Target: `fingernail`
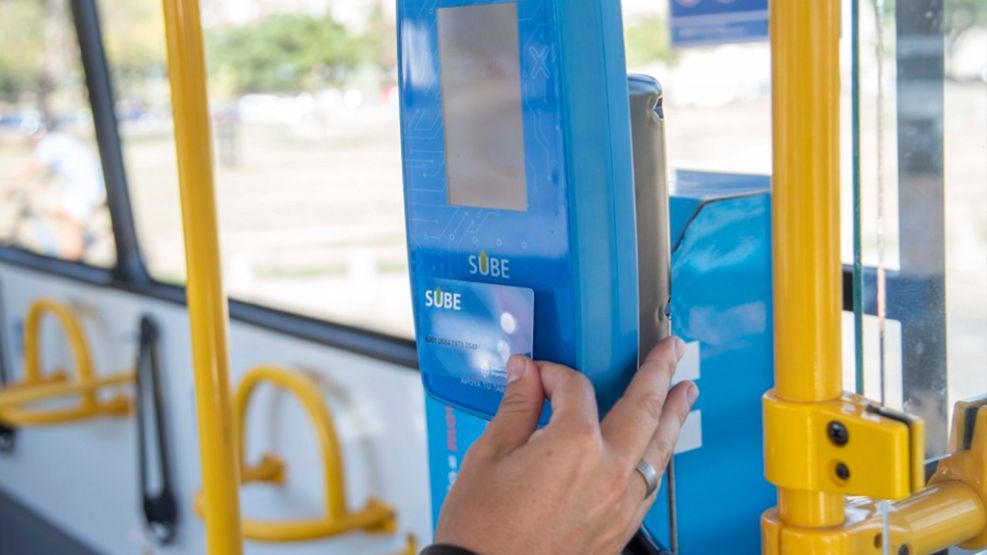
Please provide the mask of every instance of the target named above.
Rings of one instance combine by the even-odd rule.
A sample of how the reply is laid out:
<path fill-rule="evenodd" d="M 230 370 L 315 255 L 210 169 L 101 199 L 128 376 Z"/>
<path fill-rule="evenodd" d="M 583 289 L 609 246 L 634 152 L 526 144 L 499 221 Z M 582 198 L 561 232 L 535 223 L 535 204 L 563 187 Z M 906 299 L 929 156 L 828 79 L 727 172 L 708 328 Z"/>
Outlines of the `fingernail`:
<path fill-rule="evenodd" d="M 675 342 L 675 349 L 676 355 L 678 360 L 681 360 L 684 355 L 686 350 L 686 346 L 683 340 L 675 336 L 674 344 Z"/>
<path fill-rule="evenodd" d="M 688 394 L 688 398 L 690 405 L 694 404 L 698 398 L 700 393 L 698 386 L 694 383 L 692 383 L 689 388 Z"/>
<path fill-rule="evenodd" d="M 523 377 L 527 364 L 524 356 L 518 355 L 514 355 L 509 359 L 507 368 L 508 372 L 508 384 L 512 383 Z"/>

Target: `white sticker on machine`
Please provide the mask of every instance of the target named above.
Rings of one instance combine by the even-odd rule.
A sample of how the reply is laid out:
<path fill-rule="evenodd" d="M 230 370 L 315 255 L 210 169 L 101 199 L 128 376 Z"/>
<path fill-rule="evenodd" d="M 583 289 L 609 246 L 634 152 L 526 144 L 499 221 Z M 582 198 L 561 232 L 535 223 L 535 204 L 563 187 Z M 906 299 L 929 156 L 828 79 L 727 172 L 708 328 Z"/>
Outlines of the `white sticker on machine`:
<path fill-rule="evenodd" d="M 676 454 L 682 453 L 700 448 L 702 444 L 702 424 L 701 411 L 695 409 L 688 416 L 681 430 L 675 451 Z M 686 350 L 678 365 L 676 373 L 672 381 L 673 385 L 686 380 L 696 382 L 701 378 L 700 363 L 700 342 L 694 341 L 686 344 Z"/>

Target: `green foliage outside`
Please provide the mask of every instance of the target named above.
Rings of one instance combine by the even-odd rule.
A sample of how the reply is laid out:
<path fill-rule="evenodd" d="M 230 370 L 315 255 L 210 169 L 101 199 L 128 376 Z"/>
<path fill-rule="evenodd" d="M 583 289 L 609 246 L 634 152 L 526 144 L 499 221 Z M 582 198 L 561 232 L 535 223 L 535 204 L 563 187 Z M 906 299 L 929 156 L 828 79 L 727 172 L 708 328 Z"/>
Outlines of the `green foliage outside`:
<path fill-rule="evenodd" d="M 247 24 L 206 29 L 211 85 L 219 92 L 234 95 L 255 92 L 294 92 L 343 85 L 358 72 L 383 81 L 391 78 L 396 62 L 394 22 L 378 7 L 371 13 L 364 32 L 355 33 L 328 15 L 290 14 L 273 15 Z M 67 41 L 74 41 L 66 0 L 0 0 L 0 103 L 21 103 L 35 99 L 43 105 L 45 94 L 62 80 L 67 57 L 78 55 Z M 111 9 L 102 10 L 104 36 L 118 91 L 137 93 L 149 82 L 162 80 L 166 70 L 163 23 L 159 3 L 146 0 L 113 0 Z M 678 57 L 671 47 L 667 21 L 658 15 L 626 22 L 627 62 L 633 67 L 659 62 L 674 63 Z M 987 0 L 946 0 L 943 27 L 949 49 L 956 45 L 969 30 L 987 26 Z M 884 14 L 893 15 L 895 0 L 882 0 Z M 52 29 L 60 26 L 64 31 L 52 33 Z M 79 65 L 77 59 L 69 65 Z"/>
<path fill-rule="evenodd" d="M 627 26 L 625 30 L 625 45 L 628 65 L 632 67 L 643 66 L 657 62 L 674 63 L 677 59 L 677 54 L 671 47 L 670 29 L 666 20 L 658 15 L 637 19 L 633 24 Z"/>
<path fill-rule="evenodd" d="M 149 80 L 166 76 L 166 53 L 164 23 L 163 23 L 160 3 L 146 0 L 113 0 L 108 6 L 101 11 L 101 15 L 104 40 L 117 89 L 126 92 L 140 90 L 146 86 Z"/>
<path fill-rule="evenodd" d="M 22 91 L 37 88 L 44 68 L 40 62 L 43 57 L 44 41 L 40 40 L 44 17 L 44 3 L 36 1 L 10 0 L 0 0 L 0 47 L 0 101 L 15 102 Z"/>
<path fill-rule="evenodd" d="M 85 109 L 82 66 L 69 0 L 0 0 L 0 102 L 18 105 L 32 104 L 45 114 L 67 110 Z M 127 91 L 144 84 L 150 75 L 163 75 L 165 70 L 164 33 L 158 4 L 144 0 L 114 0 L 113 9 L 102 11 L 104 39 L 118 89 Z M 62 106 L 51 106 L 52 96 L 61 97 Z"/>
<path fill-rule="evenodd" d="M 209 30 L 207 36 L 210 71 L 236 93 L 264 91 L 292 91 L 312 88 L 321 84 L 338 82 L 357 64 L 355 49 L 343 26 L 328 16 L 320 18 L 299 14 L 284 14 L 272 16 L 246 25 Z"/>
<path fill-rule="evenodd" d="M 292 92 L 341 85 L 351 73 L 364 64 L 373 65 L 386 72 L 393 68 L 393 26 L 385 20 L 383 14 L 376 14 L 369 23 L 367 31 L 361 35 L 354 35 L 329 15 L 284 14 L 271 16 L 246 25 L 212 29 L 207 34 L 209 68 L 215 82 L 227 92 L 235 95 L 253 92 Z"/>
<path fill-rule="evenodd" d="M 217 92 L 236 95 L 252 92 L 295 92 L 341 85 L 358 70 L 388 79 L 396 64 L 395 30 L 393 21 L 378 7 L 370 14 L 364 32 L 355 33 L 328 15 L 290 14 L 273 15 L 243 25 L 216 27 L 205 31 L 211 85 Z M 70 42 L 76 41 L 67 0 L 0 0 L 0 103 L 37 103 L 64 79 L 53 60 L 81 68 L 77 51 Z M 104 38 L 119 99 L 143 94 L 149 83 L 159 83 L 166 74 L 164 27 L 159 3 L 147 0 L 113 0 L 111 9 L 102 10 Z M 54 43 L 50 30 L 56 27 L 60 30 Z"/>

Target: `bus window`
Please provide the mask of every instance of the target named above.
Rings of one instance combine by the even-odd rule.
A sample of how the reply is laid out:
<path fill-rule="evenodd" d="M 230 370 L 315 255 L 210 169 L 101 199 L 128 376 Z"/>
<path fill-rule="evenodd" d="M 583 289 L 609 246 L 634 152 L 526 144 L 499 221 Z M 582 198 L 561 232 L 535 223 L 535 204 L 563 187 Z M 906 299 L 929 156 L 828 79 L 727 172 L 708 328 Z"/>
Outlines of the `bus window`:
<path fill-rule="evenodd" d="M 624 0 L 622 4 L 628 72 L 651 74 L 663 84 L 668 159 L 671 168 L 738 173 L 771 174 L 771 140 L 770 49 L 767 41 L 672 49 L 670 42 L 669 1 Z"/>
<path fill-rule="evenodd" d="M 87 94 L 78 43 L 68 1 L 6 0 L 3 6 L 4 17 L 0 18 L 0 245 L 20 247 L 40 254 L 110 268 L 115 262 L 112 229 L 106 203 L 106 193 Z"/>
<path fill-rule="evenodd" d="M 396 78 L 393 1 L 327 1 L 250 3 L 204 0 L 203 23 L 207 51 L 217 187 L 225 279 L 229 293 L 236 298 L 393 335 L 410 337 L 413 332 L 405 245 Z M 101 4 L 105 39 L 114 73 L 124 152 L 139 235 L 150 274 L 159 281 L 183 283 L 184 269 L 178 191 L 160 2 L 156 0 L 107 0 Z"/>

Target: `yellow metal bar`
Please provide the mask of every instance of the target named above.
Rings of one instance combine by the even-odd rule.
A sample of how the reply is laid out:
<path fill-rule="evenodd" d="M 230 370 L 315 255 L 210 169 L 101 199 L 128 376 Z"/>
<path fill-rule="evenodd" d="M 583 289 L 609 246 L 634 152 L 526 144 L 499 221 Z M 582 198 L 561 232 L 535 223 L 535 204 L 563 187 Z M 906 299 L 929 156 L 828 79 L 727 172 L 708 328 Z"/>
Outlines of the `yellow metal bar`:
<path fill-rule="evenodd" d="M 362 509 L 351 511 L 348 507 L 341 451 L 331 413 L 322 398 L 316 384 L 303 374 L 272 366 L 257 366 L 246 373 L 236 391 L 235 412 L 238 452 L 242 469 L 242 483 L 261 482 L 272 484 L 284 484 L 286 471 L 283 461 L 274 454 L 265 454 L 258 463 L 251 465 L 246 462 L 246 427 L 248 409 L 254 393 L 261 383 L 268 382 L 293 394 L 305 409 L 314 428 L 322 455 L 322 462 L 325 510 L 321 516 L 312 519 L 269 521 L 245 518 L 243 522 L 243 534 L 246 539 L 269 542 L 299 542 L 326 538 L 360 530 L 372 533 L 393 533 L 397 526 L 394 508 L 385 502 L 370 497 Z M 199 495 L 195 502 L 195 509 L 202 515 L 206 510 Z"/>
<path fill-rule="evenodd" d="M 89 381 L 93 374 L 91 355 L 81 327 L 75 316 L 68 307 L 51 299 L 39 299 L 32 304 L 25 319 L 24 333 L 25 347 L 25 365 L 24 384 L 34 384 L 41 381 L 41 352 L 40 340 L 42 319 L 45 314 L 51 314 L 57 319 L 68 341 L 74 360 L 77 380 L 83 382 Z M 82 395 L 83 405 L 95 406 L 97 402 L 95 391 L 88 391 Z"/>
<path fill-rule="evenodd" d="M 16 408 L 6 409 L 0 412 L 0 421 L 12 426 L 21 427 L 61 424 L 102 417 L 121 417 L 128 416 L 131 412 L 132 406 L 130 400 L 123 396 L 118 396 L 93 406 L 82 404 L 67 408 L 39 410 Z"/>
<path fill-rule="evenodd" d="M 775 393 L 780 400 L 802 402 L 835 400 L 842 394 L 840 313 L 841 299 L 839 240 L 839 71 L 840 0 L 774 0 L 770 3 L 772 63 L 774 168 L 773 173 L 773 246 L 774 268 Z M 799 526 L 818 527 L 839 525 L 844 519 L 842 494 L 780 489 L 779 510 L 783 523 Z"/>
<path fill-rule="evenodd" d="M 323 517 L 296 521 L 271 521 L 249 520 L 244 522 L 245 536 L 254 541 L 259 541 L 285 543 L 302 542 L 328 538 L 361 530 L 372 532 L 384 531 L 388 532 L 392 530 L 379 530 L 380 523 L 394 523 L 394 511 L 391 506 L 370 498 L 366 507 L 359 511 L 346 514 L 337 519 L 327 519 Z"/>
<path fill-rule="evenodd" d="M 418 544 L 416 536 L 412 533 L 408 533 L 406 537 L 406 544 L 404 550 L 399 553 L 399 555 L 417 555 L 418 551 L 417 547 Z"/>
<path fill-rule="evenodd" d="M 771 2 L 771 37 L 772 53 L 774 174 L 773 179 L 773 230 L 776 392 L 782 399 L 809 402 L 835 399 L 842 394 L 840 317 L 841 311 L 841 272 L 839 246 L 839 0 L 776 0 Z"/>
<path fill-rule="evenodd" d="M 824 529 L 788 527 L 778 520 L 777 513 L 769 512 L 765 526 L 765 555 L 854 555 L 867 554 L 880 555 L 887 541 L 890 554 L 907 553 L 911 555 L 929 555 L 968 540 L 984 529 L 987 516 L 983 502 L 973 488 L 962 482 L 952 480 L 933 485 L 907 499 L 891 503 L 889 510 L 889 534 L 886 538 L 883 533 L 882 519 L 877 502 L 864 498 L 857 498 L 847 506 L 848 521 L 842 526 Z"/>
<path fill-rule="evenodd" d="M 236 555 L 242 553 L 242 536 L 239 503 L 239 468 L 235 447 L 235 430 L 231 416 L 231 400 L 228 374 L 227 301 L 222 284 L 210 138 L 210 121 L 206 89 L 206 77 L 200 14 L 198 0 L 163 0 L 176 145 L 177 150 L 187 268 L 187 295 L 192 345 L 201 467 L 204 489 L 207 552 L 211 555 Z"/>
<path fill-rule="evenodd" d="M 107 387 L 129 384 L 135 382 L 135 372 L 130 372 L 93 378 L 85 382 L 70 382 L 62 380 L 41 383 L 37 385 L 16 387 L 0 392 L 0 415 L 8 410 L 18 408 L 24 405 L 40 401 L 95 391 Z"/>
<path fill-rule="evenodd" d="M 917 555 L 936 553 L 970 539 L 983 531 L 987 525 L 987 514 L 982 500 L 972 488 L 960 481 L 951 480 L 934 484 L 907 499 L 894 503 L 889 519 L 892 528 L 891 539 L 896 547 L 909 545 L 909 552 Z"/>
<path fill-rule="evenodd" d="M 259 366 L 248 372 L 243 378 L 236 391 L 235 415 L 237 424 L 237 440 L 241 466 L 246 469 L 248 465 L 244 458 L 246 453 L 245 428 L 249 403 L 258 385 L 263 382 L 269 382 L 293 394 L 300 402 L 308 414 L 315 431 L 322 455 L 324 483 L 325 514 L 329 520 L 338 521 L 343 519 L 348 512 L 342 458 L 333 420 L 329 411 L 311 380 L 297 373 L 270 366 Z"/>
<path fill-rule="evenodd" d="M 25 338 L 24 376 L 22 381 L 8 386 L 0 391 L 0 421 L 13 426 L 27 426 L 59 424 L 103 416 L 124 416 L 130 413 L 131 403 L 125 396 L 119 396 L 103 402 L 99 397 L 98 390 L 104 387 L 134 382 L 134 372 L 95 378 L 92 359 L 82 327 L 69 307 L 50 299 L 40 299 L 33 303 L 27 313 L 24 332 Z M 56 372 L 48 376 L 42 375 L 41 348 L 42 321 L 46 315 L 54 316 L 61 327 L 70 347 L 74 363 L 74 378 L 70 381 L 65 372 Z M 79 402 L 72 407 L 42 410 L 26 408 L 29 404 L 70 395 L 79 395 Z"/>
<path fill-rule="evenodd" d="M 940 461 L 936 473 L 930 481 L 931 487 L 950 482 L 960 482 L 970 488 L 979 499 L 983 507 L 987 507 L 987 396 L 971 402 L 958 402 L 955 408 L 953 432 L 954 438 L 951 442 L 955 451 Z M 978 530 L 974 535 L 964 538 L 959 547 L 970 550 L 987 548 L 987 519 L 982 511 Z"/>

